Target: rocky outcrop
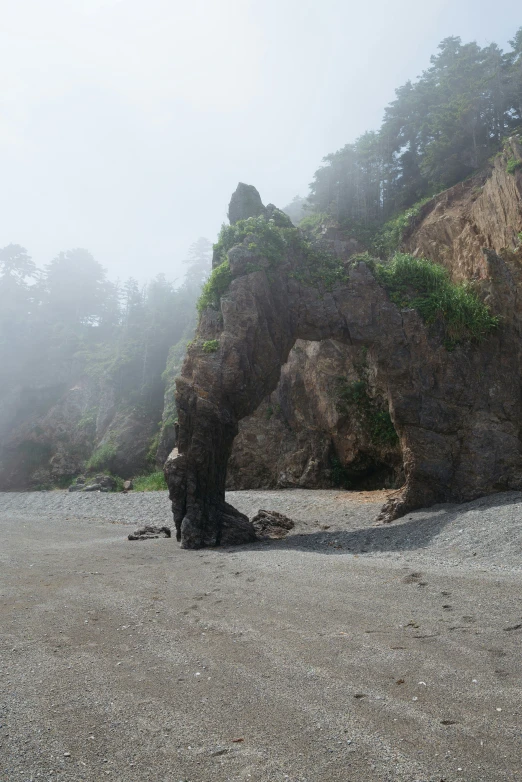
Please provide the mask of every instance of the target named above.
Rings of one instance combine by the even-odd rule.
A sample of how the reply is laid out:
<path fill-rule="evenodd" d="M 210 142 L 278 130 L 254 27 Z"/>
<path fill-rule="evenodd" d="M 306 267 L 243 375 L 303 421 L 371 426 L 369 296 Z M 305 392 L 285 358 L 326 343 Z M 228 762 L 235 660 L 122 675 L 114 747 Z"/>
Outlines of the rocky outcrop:
<path fill-rule="evenodd" d="M 254 413 L 240 421 L 227 471 L 227 488 L 231 490 L 255 488 L 260 489 L 297 487 L 306 488 L 398 488 L 404 481 L 401 452 L 395 433 L 372 431 L 372 422 L 364 405 L 352 403 L 346 398 L 349 388 L 361 384 L 372 401 L 374 413 L 387 410 L 387 401 L 380 395 L 366 366 L 364 352 L 334 340 L 315 341 L 298 340 L 290 352 L 287 363 L 282 367 L 280 381 L 275 391 L 263 401 Z M 332 221 L 326 221 L 310 234 L 323 250 L 346 262 L 364 248 L 351 236 L 346 234 Z M 264 212 L 269 218 L 274 214 L 275 206 L 269 205 Z M 242 190 L 241 184 L 233 197 L 237 199 Z"/>
<path fill-rule="evenodd" d="M 94 491 L 109 492 L 116 490 L 117 486 L 117 481 L 113 476 L 104 474 L 98 474 L 87 481 L 84 476 L 78 476 L 75 482 L 68 487 L 68 492 L 92 492 Z"/>
<path fill-rule="evenodd" d="M 171 531 L 169 527 L 165 526 L 160 527 L 151 525 L 146 525 L 143 527 L 139 528 L 134 532 L 128 535 L 128 541 L 140 541 L 161 538 L 171 538 Z"/>
<path fill-rule="evenodd" d="M 256 217 L 265 214 L 265 209 L 260 196 L 257 190 L 254 186 L 243 183 L 239 184 L 231 199 L 228 210 L 228 216 L 229 220 L 232 225 L 241 220 L 251 217 Z"/>
<path fill-rule="evenodd" d="M 518 296 L 522 249 L 501 252 L 479 246 L 480 259 L 462 252 L 452 273 L 458 278 L 480 271 L 481 286 L 493 312 L 503 316 L 500 329 L 480 344 L 465 343 L 448 352 L 436 331 L 428 330 L 416 311 L 395 306 L 364 261 L 346 262 L 343 275 L 334 276 L 326 269 L 323 281 L 297 242 L 290 242 L 277 264 L 255 249 L 261 246 L 249 238 L 228 253 L 233 282 L 221 299 L 220 313 L 207 309 L 201 318 L 195 342 L 190 346 L 178 384 L 177 403 L 180 424 L 178 456 L 167 461 L 166 472 L 178 537 L 186 548 L 223 542 L 233 532 L 235 541 L 252 539 L 253 529 L 224 502 L 227 464 L 240 423 L 277 387 L 282 368 L 297 340 L 321 341 L 330 339 L 365 353 L 366 371 L 376 392 L 385 400 L 400 442 L 406 480 L 402 492 L 383 510 L 382 519 L 391 520 L 416 507 L 439 501 L 468 500 L 485 493 L 522 487 L 520 346 L 521 314 Z M 512 174 L 513 184 L 504 177 L 506 154 L 496 161 L 497 186 L 504 181 L 512 207 L 504 204 L 502 214 L 519 214 L 521 188 L 520 173 Z M 421 236 L 428 236 L 430 208 L 406 242 L 417 243 L 419 253 L 430 255 L 422 249 Z M 459 235 L 478 233 L 468 222 Z M 201 348 L 210 342 L 218 348 L 210 354 Z"/>
<path fill-rule="evenodd" d="M 485 170 L 437 196 L 427 203 L 413 222 L 403 240 L 403 249 L 415 255 L 428 258 L 445 266 L 456 281 L 465 280 L 475 281 L 488 280 L 490 275 L 489 255 L 483 253 L 483 249 L 493 250 L 496 254 L 506 250 L 516 251 L 521 245 L 520 234 L 522 230 L 522 171 L 520 167 L 509 173 L 509 160 L 522 160 L 522 145 L 519 137 L 512 137 L 505 143 L 503 152 L 498 154 Z"/>
<path fill-rule="evenodd" d="M 252 524 L 257 535 L 264 538 L 281 539 L 285 537 L 295 525 L 293 520 L 278 512 L 260 509 L 257 514 L 253 517 Z"/>
<path fill-rule="evenodd" d="M 392 428 L 381 430 L 372 425 L 377 411 L 387 411 L 387 400 L 380 396 L 368 371 L 363 351 L 333 340 L 318 342 L 298 340 L 281 371 L 281 378 L 275 391 L 262 402 L 254 414 L 240 421 L 227 471 L 227 489 L 312 488 L 398 488 L 404 481 L 400 446 Z M 367 403 L 371 398 L 374 418 L 368 414 Z"/>
<path fill-rule="evenodd" d="M 91 459 L 93 472 L 105 469 L 122 476 L 134 476 L 148 467 L 148 450 L 157 425 L 157 416 L 145 416 L 139 409 L 121 406 L 117 400 L 114 387 L 83 373 L 81 366 L 74 365 L 67 371 L 50 373 L 49 377 L 29 378 L 26 385 L 14 388 L 0 399 L 0 491 L 21 490 L 41 487 L 48 488 L 65 483 L 86 470 Z"/>
<path fill-rule="evenodd" d="M 280 383 L 271 396 L 262 402 L 257 411 L 240 422 L 228 467 L 227 489 L 291 487 L 320 488 L 334 486 L 357 488 L 399 487 L 403 482 L 402 459 L 398 445 L 375 443 L 357 407 L 342 405 L 342 380 L 345 385 L 361 380 L 360 361 L 352 362 L 350 346 L 329 340 L 319 343 L 297 342 L 281 372 Z M 508 172 L 508 160 L 522 157 L 519 138 L 513 137 L 506 142 L 504 151 L 493 160 L 487 169 L 429 201 L 411 225 L 403 241 L 402 249 L 420 257 L 426 257 L 447 267 L 455 281 L 471 280 L 487 294 L 488 268 L 482 248 L 494 249 L 498 254 L 503 248 L 514 250 L 520 245 L 519 235 L 522 230 L 522 206 L 519 174 Z M 334 223 L 322 226 L 321 239 L 330 250 L 347 260 L 362 249 L 353 239 L 345 239 Z M 376 394 L 370 383 L 369 392 Z"/>

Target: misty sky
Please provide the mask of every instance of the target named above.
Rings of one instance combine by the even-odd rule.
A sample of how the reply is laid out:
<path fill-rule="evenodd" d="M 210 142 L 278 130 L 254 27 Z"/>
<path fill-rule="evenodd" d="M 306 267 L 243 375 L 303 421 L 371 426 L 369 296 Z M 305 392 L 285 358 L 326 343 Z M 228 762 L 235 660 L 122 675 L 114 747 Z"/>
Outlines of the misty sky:
<path fill-rule="evenodd" d="M 429 66 L 429 58 L 443 38 L 453 34 L 483 44 L 496 42 L 504 48 L 522 22 L 522 6 L 518 0 L 313 0 L 37 0 L 1 0 L 0 59 L 2 76 L 0 95 L 0 247 L 12 241 L 24 245 L 39 265 L 45 264 L 60 251 L 75 247 L 87 247 L 113 278 L 135 276 L 142 280 L 162 271 L 172 278 L 181 277 L 187 247 L 201 235 L 214 241 L 238 180 L 256 185 L 264 201 L 283 206 L 297 193 L 304 195 L 321 158 L 381 123 L 384 106 L 394 97 L 394 89 Z"/>

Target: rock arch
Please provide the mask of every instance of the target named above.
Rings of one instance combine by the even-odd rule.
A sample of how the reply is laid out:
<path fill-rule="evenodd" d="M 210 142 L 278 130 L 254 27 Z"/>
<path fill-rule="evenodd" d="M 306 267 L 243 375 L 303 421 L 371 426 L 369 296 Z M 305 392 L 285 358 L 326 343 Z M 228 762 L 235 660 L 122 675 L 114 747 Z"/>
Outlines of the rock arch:
<path fill-rule="evenodd" d="M 297 340 L 282 370 L 277 389 L 264 399 L 255 412 L 240 421 L 227 468 L 226 491 L 292 488 L 320 489 L 340 487 L 363 490 L 401 487 L 405 481 L 400 445 L 385 414 L 388 410 L 388 403 L 374 383 L 364 348 L 355 348 L 330 339 L 321 341 Z"/>
<path fill-rule="evenodd" d="M 226 466 L 240 419 L 252 413 L 266 396 L 276 388 L 281 370 L 296 339 L 317 340 L 332 338 L 354 346 L 364 346 L 377 384 L 388 400 L 390 413 L 401 442 L 406 479 L 404 490 L 382 510 L 381 518 L 389 521 L 413 509 L 439 501 L 465 500 L 491 491 L 521 487 L 522 464 L 519 434 L 520 412 L 519 356 L 506 341 L 495 335 L 479 350 L 471 346 L 448 353 L 436 336 L 430 336 L 415 310 L 400 311 L 390 300 L 364 261 L 347 263 L 343 277 L 334 287 L 303 274 L 308 262 L 298 246 L 291 246 L 276 262 L 258 251 L 250 236 L 228 253 L 232 281 L 220 300 L 220 310 L 204 309 L 195 339 L 187 353 L 176 395 L 179 422 L 178 453 L 168 458 L 165 469 L 178 537 L 184 548 L 254 540 L 254 531 L 248 519 L 225 502 Z"/>

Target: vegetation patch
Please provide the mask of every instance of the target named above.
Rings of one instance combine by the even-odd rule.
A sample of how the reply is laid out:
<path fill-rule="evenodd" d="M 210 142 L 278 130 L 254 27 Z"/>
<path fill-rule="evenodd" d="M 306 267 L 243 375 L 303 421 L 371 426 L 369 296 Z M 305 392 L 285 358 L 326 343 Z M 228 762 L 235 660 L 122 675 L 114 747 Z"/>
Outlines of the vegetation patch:
<path fill-rule="evenodd" d="M 270 420 L 274 415 L 276 416 L 280 414 L 281 412 L 281 406 L 277 403 L 273 405 L 269 404 L 267 408 L 266 409 L 266 416 L 267 420 Z"/>
<path fill-rule="evenodd" d="M 219 341 L 215 339 L 203 342 L 201 347 L 203 352 L 208 353 L 213 353 L 218 351 L 219 347 Z"/>
<path fill-rule="evenodd" d="M 96 426 L 97 409 L 93 408 L 83 414 L 77 424 L 77 428 L 81 430 L 94 430 Z"/>
<path fill-rule="evenodd" d="M 63 490 L 68 489 L 69 486 L 75 482 L 74 478 L 71 476 L 60 476 L 52 480 L 38 484 L 33 487 L 33 491 L 50 491 L 58 489 Z"/>
<path fill-rule="evenodd" d="M 347 266 L 336 256 L 301 236 L 299 240 L 299 248 L 302 259 L 300 268 L 291 273 L 292 277 L 305 284 L 321 288 L 326 291 L 330 291 L 348 281 Z"/>
<path fill-rule="evenodd" d="M 124 479 L 120 476 L 110 473 L 108 474 L 112 477 L 115 482 L 115 486 L 113 490 L 115 492 L 119 492 L 123 491 L 124 487 Z"/>
<path fill-rule="evenodd" d="M 161 432 L 159 431 L 151 438 L 146 457 L 148 462 L 152 465 L 156 465 L 156 456 L 160 441 L 161 437 Z M 161 428 L 161 421 L 159 425 Z"/>
<path fill-rule="evenodd" d="M 324 224 L 331 221 L 332 218 L 325 212 L 320 212 L 318 213 L 310 214 L 303 218 L 299 223 L 299 228 L 304 231 L 313 234 L 317 236 L 320 232 Z"/>
<path fill-rule="evenodd" d="M 512 157 L 507 161 L 506 170 L 508 174 L 515 175 L 516 171 L 522 169 L 522 159 L 517 159 Z"/>
<path fill-rule="evenodd" d="M 258 252 L 273 262 L 277 262 L 285 252 L 288 237 L 297 232 L 289 220 L 287 225 L 278 225 L 273 218 L 268 220 L 263 216 L 258 216 L 239 221 L 233 225 L 223 225 L 220 232 L 217 243 L 213 245 L 214 253 L 223 263 L 227 258 L 228 251 L 233 247 L 243 243 L 246 238 L 251 236 L 252 240 L 247 247 L 253 252 Z"/>
<path fill-rule="evenodd" d="M 221 297 L 229 287 L 233 278 L 228 259 L 226 259 L 218 266 L 214 268 L 208 280 L 204 285 L 200 296 L 197 303 L 197 309 L 200 314 L 205 308 L 219 309 Z"/>
<path fill-rule="evenodd" d="M 337 381 L 337 409 L 343 413 L 347 413 L 349 406 L 354 405 L 360 407 L 366 405 L 369 398 L 365 381 L 360 380 L 349 383 L 344 377 L 339 377 Z"/>
<path fill-rule="evenodd" d="M 378 257 L 385 259 L 389 257 L 398 250 L 405 234 L 415 218 L 418 217 L 424 205 L 431 200 L 431 196 L 421 200 L 406 210 L 384 224 L 375 236 L 372 242 L 372 249 Z"/>
<path fill-rule="evenodd" d="M 415 308 L 427 324 L 442 323 L 445 334 L 445 344 L 449 349 L 466 340 L 481 340 L 494 330 L 499 324 L 499 318 L 491 314 L 490 310 L 478 297 L 468 283 L 456 284 L 452 282 L 446 269 L 438 264 L 403 253 L 397 253 L 389 263 L 375 266 L 375 277 L 388 292 L 391 300 L 400 308 Z"/>
<path fill-rule="evenodd" d="M 375 409 L 370 411 L 368 415 L 368 419 L 372 443 L 392 446 L 398 444 L 399 439 L 390 415 L 388 411 Z"/>
<path fill-rule="evenodd" d="M 162 375 L 162 379 L 165 385 L 163 419 L 160 425 L 159 441 L 164 440 L 167 445 L 173 445 L 173 428 L 177 421 L 177 413 L 175 395 L 175 378 L 179 376 L 188 345 L 193 343 L 189 339 L 193 332 L 194 324 L 191 317 L 186 331 L 181 340 L 172 347 L 169 352 L 166 367 Z"/>
<path fill-rule="evenodd" d="M 48 462 L 52 455 L 52 448 L 50 444 L 44 442 L 32 440 L 21 441 L 17 448 L 17 452 L 23 459 L 29 469 L 40 467 Z"/>
<path fill-rule="evenodd" d="M 347 279 L 345 265 L 338 259 L 289 223 L 280 224 L 273 218 L 267 219 L 263 216 L 239 220 L 236 224 L 222 227 L 218 241 L 214 246 L 214 252 L 222 263 L 214 269 L 203 289 L 197 306 L 200 313 L 206 308 L 219 309 L 221 297 L 229 287 L 233 279 L 227 255 L 230 249 L 250 239 L 247 246 L 250 251 L 261 255 L 269 261 L 270 266 L 275 266 L 285 257 L 292 254 L 302 259 L 301 267 L 291 275 L 306 284 L 318 285 L 329 291 Z M 309 225 L 319 226 L 322 216 L 315 215 L 309 217 Z M 253 263 L 246 267 L 246 274 L 262 269 L 259 265 Z"/>
<path fill-rule="evenodd" d="M 60 489 L 66 489 L 76 481 L 71 475 L 66 475 L 64 476 L 60 476 L 56 478 L 53 482 L 53 488 Z"/>
<path fill-rule="evenodd" d="M 230 249 L 244 242 L 247 237 L 252 238 L 247 247 L 251 252 L 258 253 L 268 259 L 271 264 L 275 264 L 280 261 L 292 240 L 297 236 L 297 231 L 289 221 L 283 225 L 278 225 L 273 218 L 268 220 L 262 216 L 241 220 L 233 225 L 223 225 L 217 242 L 213 246 L 214 256 L 222 261 L 212 272 L 203 289 L 197 304 L 199 314 L 206 308 L 219 309 L 221 297 L 228 289 L 233 279 L 233 276 L 228 259 L 228 253 Z M 245 273 L 250 273 L 262 268 L 255 264 L 250 264 Z"/>
<path fill-rule="evenodd" d="M 133 486 L 135 491 L 143 492 L 152 491 L 163 491 L 167 489 L 167 486 L 164 475 L 162 471 L 158 471 L 148 474 L 139 476 L 133 479 Z"/>
<path fill-rule="evenodd" d="M 111 462 L 116 455 L 116 449 L 114 445 L 110 443 L 106 443 L 95 450 L 89 459 L 86 463 L 86 470 L 93 471 L 102 470 L 108 468 Z"/>
<path fill-rule="evenodd" d="M 374 399 L 370 398 L 367 382 L 363 380 L 354 381 L 350 383 L 343 376 L 337 379 L 337 409 L 344 414 L 350 414 L 355 410 L 361 424 L 368 434 L 371 442 L 377 446 L 388 446 L 392 447 L 398 444 L 399 439 L 388 411 L 381 408 Z"/>

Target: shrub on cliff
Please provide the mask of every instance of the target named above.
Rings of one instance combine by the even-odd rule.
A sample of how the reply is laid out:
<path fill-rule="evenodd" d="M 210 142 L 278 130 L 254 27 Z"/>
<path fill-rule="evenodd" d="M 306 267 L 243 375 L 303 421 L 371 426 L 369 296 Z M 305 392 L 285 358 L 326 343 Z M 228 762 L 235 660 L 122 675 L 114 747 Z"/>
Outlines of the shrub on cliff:
<path fill-rule="evenodd" d="M 518 170 L 522 169 L 522 160 L 518 160 L 512 157 L 507 161 L 507 165 L 506 167 L 507 173 L 511 174 L 515 174 Z"/>
<path fill-rule="evenodd" d="M 213 245 L 214 257 L 220 259 L 221 263 L 214 268 L 207 282 L 203 287 L 202 292 L 197 304 L 197 308 L 200 313 L 206 308 L 219 309 L 221 297 L 229 287 L 232 281 L 233 277 L 228 258 L 229 250 L 249 239 L 248 249 L 268 259 L 272 264 L 276 264 L 284 255 L 287 249 L 297 236 L 297 232 L 290 222 L 286 223 L 287 217 L 278 212 L 277 219 L 268 219 L 264 216 L 252 217 L 239 221 L 232 225 L 222 226 L 217 242 Z"/>
<path fill-rule="evenodd" d="M 498 326 L 499 318 L 491 314 L 490 310 L 478 297 L 469 284 L 456 284 L 452 282 L 446 269 L 438 264 L 403 253 L 397 253 L 389 263 L 375 266 L 375 273 L 378 280 L 388 292 L 392 301 L 401 308 L 411 307 L 417 310 L 426 323 L 433 324 L 438 321 L 444 325 L 446 347 L 450 347 L 469 339 L 480 340 Z"/>
<path fill-rule="evenodd" d="M 349 382 L 343 377 L 338 377 L 336 390 L 338 411 L 345 415 L 356 411 L 360 423 L 367 432 L 371 443 L 376 446 L 387 447 L 393 447 L 398 444 L 399 439 L 388 410 L 381 407 L 377 400 L 373 399 L 370 395 L 368 383 L 365 379 Z"/>
<path fill-rule="evenodd" d="M 426 197 L 406 210 L 387 222 L 377 231 L 372 242 L 372 249 L 379 257 L 388 258 L 399 249 L 400 245 L 407 230 L 411 226 L 413 221 L 419 216 L 423 206 L 431 200 L 431 197 Z"/>
<path fill-rule="evenodd" d="M 92 471 L 107 469 L 111 466 L 113 460 L 116 455 L 116 447 L 111 443 L 107 443 L 97 448 L 86 463 L 87 470 Z"/>
<path fill-rule="evenodd" d="M 228 260 L 227 258 L 218 266 L 214 268 L 208 280 L 203 287 L 202 292 L 198 300 L 197 305 L 198 312 L 200 313 L 207 308 L 219 309 L 219 305 L 222 294 L 227 290 L 232 280 L 232 274 Z"/>
<path fill-rule="evenodd" d="M 270 269 L 289 256 L 296 255 L 300 256 L 300 263 L 290 275 L 305 284 L 321 287 L 325 290 L 331 290 L 346 280 L 346 270 L 343 261 L 323 248 L 314 238 L 310 238 L 309 233 L 296 229 L 280 211 L 274 209 L 274 219 L 263 216 L 241 220 L 230 226 L 223 225 L 217 242 L 214 246 L 214 257 L 223 260 L 213 271 L 203 289 L 196 307 L 200 313 L 206 308 L 219 309 L 221 297 L 229 287 L 234 278 L 228 258 L 228 252 L 237 245 L 248 242 L 247 247 L 249 251 L 265 258 L 269 261 L 268 274 Z M 261 268 L 252 262 L 245 269 L 245 273 L 256 271 Z M 316 225 L 313 219 L 307 226 Z"/>

